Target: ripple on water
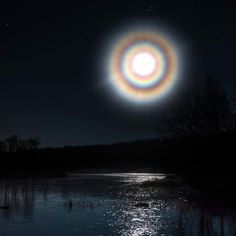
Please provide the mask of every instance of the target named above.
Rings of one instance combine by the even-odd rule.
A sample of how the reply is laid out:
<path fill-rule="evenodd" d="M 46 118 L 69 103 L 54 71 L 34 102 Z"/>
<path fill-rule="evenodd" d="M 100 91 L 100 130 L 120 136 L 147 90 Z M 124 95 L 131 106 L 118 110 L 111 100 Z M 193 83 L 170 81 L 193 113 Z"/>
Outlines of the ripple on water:
<path fill-rule="evenodd" d="M 24 235 L 26 231 L 30 235 L 47 235 L 56 236 L 72 235 L 76 234 L 85 236 L 98 235 L 144 236 L 167 235 L 200 235 L 197 233 L 209 230 L 219 236 L 223 227 L 225 235 L 233 235 L 236 231 L 236 219 L 235 215 L 227 215 L 225 211 L 219 213 L 205 208 L 195 204 L 191 204 L 181 198 L 178 186 L 182 184 L 177 177 L 163 174 L 133 173 L 113 173 L 111 174 L 97 174 L 75 175 L 72 177 L 56 179 L 47 179 L 29 180 L 25 179 L 17 180 L 4 180 L 0 181 L 0 205 L 8 204 L 11 208 L 7 210 L 0 210 L 0 235 Z M 178 184 L 164 184 L 169 181 L 175 182 Z"/>

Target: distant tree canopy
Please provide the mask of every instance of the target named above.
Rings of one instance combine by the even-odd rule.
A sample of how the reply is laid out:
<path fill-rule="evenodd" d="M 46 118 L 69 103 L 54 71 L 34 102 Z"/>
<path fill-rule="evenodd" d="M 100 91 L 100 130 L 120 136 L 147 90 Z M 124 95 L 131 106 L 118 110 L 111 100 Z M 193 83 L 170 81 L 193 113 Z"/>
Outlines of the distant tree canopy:
<path fill-rule="evenodd" d="M 217 134 L 228 131 L 234 129 L 234 115 L 229 101 L 226 92 L 220 87 L 216 81 L 211 78 L 208 78 L 202 87 L 196 88 L 192 91 L 186 92 L 170 109 L 162 118 L 158 130 L 161 135 L 165 137 L 183 137 L 187 136 L 200 135 Z"/>
<path fill-rule="evenodd" d="M 22 138 L 17 135 L 11 135 L 11 136 L 7 138 L 4 140 L 0 140 L 0 151 L 12 152 L 23 151 L 27 151 L 34 150 L 38 148 L 40 143 L 40 139 L 37 137 L 36 137 L 25 139 Z"/>

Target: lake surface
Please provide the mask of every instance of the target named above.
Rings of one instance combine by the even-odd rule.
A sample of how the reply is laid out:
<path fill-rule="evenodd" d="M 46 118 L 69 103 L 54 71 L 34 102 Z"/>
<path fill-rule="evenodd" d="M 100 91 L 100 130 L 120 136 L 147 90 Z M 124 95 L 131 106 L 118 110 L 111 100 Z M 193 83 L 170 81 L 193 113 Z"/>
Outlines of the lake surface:
<path fill-rule="evenodd" d="M 86 174 L 74 175 L 64 178 L 13 179 L 0 179 L 0 235 L 7 236 L 19 235 L 26 236 L 62 236 L 73 235 L 90 236 L 94 235 L 98 236 L 108 235 L 106 236 L 119 235 L 125 236 L 178 235 L 227 235 L 231 236 L 236 235 L 236 216 L 234 212 L 209 205 L 203 204 L 194 200 L 189 200 L 188 195 L 194 196 L 196 193 L 185 185 L 181 179 L 172 175 L 145 173 L 115 173 L 111 174 Z"/>

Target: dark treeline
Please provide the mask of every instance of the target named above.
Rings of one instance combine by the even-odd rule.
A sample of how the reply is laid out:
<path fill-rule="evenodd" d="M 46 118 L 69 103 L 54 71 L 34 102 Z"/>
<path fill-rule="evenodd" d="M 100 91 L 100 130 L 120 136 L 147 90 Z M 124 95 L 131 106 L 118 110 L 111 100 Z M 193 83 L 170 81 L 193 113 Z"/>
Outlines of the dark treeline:
<path fill-rule="evenodd" d="M 138 168 L 158 170 L 163 168 L 188 173 L 194 169 L 201 172 L 207 171 L 221 174 L 234 171 L 234 157 L 236 133 L 232 131 L 218 135 L 213 135 L 197 136 L 178 138 L 170 138 L 151 140 L 145 140 L 109 145 L 101 145 L 74 147 L 54 148 L 37 149 L 28 151 L 8 152 L 1 152 L 0 164 L 1 173 L 8 172 L 12 174 L 22 171 L 26 173 L 31 172 L 47 170 L 54 171 L 74 171 L 84 169 L 115 169 L 134 170 Z"/>
<path fill-rule="evenodd" d="M 80 146 L 76 147 L 53 148 L 37 149 L 40 142 L 38 138 L 22 139 L 17 136 L 12 136 L 0 142 L 0 172 L 2 176 L 7 176 L 26 174 L 30 175 L 55 174 L 63 174 L 67 172 L 106 169 L 112 170 L 133 171 L 143 169 L 158 171 L 166 171 L 175 172 L 183 175 L 193 184 L 199 187 L 210 189 L 213 194 L 215 190 L 219 194 L 227 192 L 236 193 L 236 184 L 234 183 L 235 173 L 235 167 L 234 163 L 236 134 L 235 115 L 234 111 L 225 91 L 213 79 L 209 79 L 200 87 L 187 92 L 180 98 L 176 101 L 174 106 L 168 108 L 158 122 L 157 133 L 162 135 L 157 139 L 153 140 L 142 140 L 133 142 L 108 145 Z M 227 196 L 234 196 L 232 193 Z"/>
<path fill-rule="evenodd" d="M 235 130 L 236 124 L 236 116 L 233 108 L 234 104 L 229 99 L 226 92 L 222 89 L 216 81 L 210 77 L 205 80 L 205 82 L 201 85 L 188 90 L 181 96 L 177 98 L 174 104 L 170 107 L 168 107 L 168 111 L 164 113 L 162 119 L 160 119 L 158 131 L 162 136 L 167 137 L 189 137 L 197 135 L 204 135 L 219 134 Z"/>
<path fill-rule="evenodd" d="M 37 137 L 24 139 L 20 137 L 17 135 L 10 135 L 12 136 L 8 137 L 4 140 L 0 140 L 0 152 L 8 152 L 12 153 L 15 152 L 28 151 L 38 149 L 40 143 L 40 139 Z"/>

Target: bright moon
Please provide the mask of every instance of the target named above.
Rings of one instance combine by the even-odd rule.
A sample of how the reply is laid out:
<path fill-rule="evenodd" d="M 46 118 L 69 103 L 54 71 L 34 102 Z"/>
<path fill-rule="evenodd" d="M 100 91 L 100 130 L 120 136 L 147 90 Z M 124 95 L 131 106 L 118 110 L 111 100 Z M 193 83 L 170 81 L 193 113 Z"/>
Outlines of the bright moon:
<path fill-rule="evenodd" d="M 161 32 L 155 30 L 148 26 L 142 26 L 143 28 L 130 31 L 127 30 L 123 33 L 117 36 L 108 49 L 108 54 L 104 63 L 107 76 L 107 81 L 112 87 L 117 94 L 136 104 L 145 105 L 153 103 L 162 100 L 173 88 L 177 81 L 181 69 L 180 64 L 181 55 L 180 54 L 176 44 L 173 39 Z"/>
<path fill-rule="evenodd" d="M 156 66 L 156 62 L 155 59 L 150 53 L 142 52 L 143 53 L 138 53 L 133 59 L 132 64 L 132 68 L 133 72 L 134 72 L 140 76 L 148 76 L 154 72 Z"/>

